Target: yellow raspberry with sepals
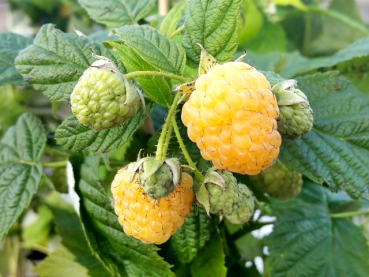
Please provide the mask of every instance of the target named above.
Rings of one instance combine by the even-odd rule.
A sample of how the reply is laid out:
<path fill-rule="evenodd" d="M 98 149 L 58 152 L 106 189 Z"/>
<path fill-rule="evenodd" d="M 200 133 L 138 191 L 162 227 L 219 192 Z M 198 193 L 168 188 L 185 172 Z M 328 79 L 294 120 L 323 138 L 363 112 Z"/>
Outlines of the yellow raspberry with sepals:
<path fill-rule="evenodd" d="M 205 61 L 200 62 L 199 77 L 194 83 L 194 87 L 188 101 L 184 105 L 182 111 L 182 121 L 187 128 L 188 136 L 192 141 L 197 143 L 203 158 L 212 162 L 217 168 L 237 173 L 253 175 L 257 174 L 263 169 L 267 168 L 278 155 L 281 142 L 281 137 L 277 129 L 277 121 L 279 110 L 276 99 L 267 80 L 264 75 L 248 64 L 241 62 L 242 57 L 234 62 L 228 62 L 222 65 L 217 64 L 211 61 L 211 66 L 204 66 Z M 202 50 L 208 59 L 209 54 Z M 181 86 L 176 90 L 181 91 Z"/>

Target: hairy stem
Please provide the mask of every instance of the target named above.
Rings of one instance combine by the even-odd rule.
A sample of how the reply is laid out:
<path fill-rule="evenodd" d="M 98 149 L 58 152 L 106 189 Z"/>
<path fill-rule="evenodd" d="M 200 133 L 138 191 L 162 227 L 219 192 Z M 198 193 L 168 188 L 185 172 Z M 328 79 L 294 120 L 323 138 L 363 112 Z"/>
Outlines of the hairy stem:
<path fill-rule="evenodd" d="M 165 141 L 163 149 L 163 153 L 165 153 L 166 154 L 168 150 L 172 134 L 173 128 L 172 122 L 170 120 L 167 132 Z"/>
<path fill-rule="evenodd" d="M 157 76 L 164 77 L 177 80 L 183 82 L 183 83 L 191 81 L 189 78 L 187 78 L 173 74 L 164 72 L 152 71 L 134 71 L 136 72 L 131 72 L 124 75 L 124 77 L 128 80 L 143 76 Z"/>
<path fill-rule="evenodd" d="M 171 34 L 169 38 L 170 39 L 174 38 L 175 36 L 185 29 L 185 25 L 183 25 L 180 27 Z"/>
<path fill-rule="evenodd" d="M 342 213 L 331 214 L 331 218 L 338 218 L 351 217 L 363 215 L 367 215 L 369 214 L 369 210 L 363 210 L 361 211 L 348 212 Z"/>
<path fill-rule="evenodd" d="M 197 168 L 195 164 L 192 160 L 186 148 L 182 139 L 179 131 L 178 126 L 174 117 L 172 118 L 172 122 L 173 128 L 175 133 L 180 147 L 184 156 L 190 167 L 194 168 L 193 172 L 200 183 L 203 183 L 205 179 L 203 175 L 201 173 Z"/>
<path fill-rule="evenodd" d="M 42 164 L 44 168 L 46 167 L 51 168 L 66 167 L 67 165 L 67 161 L 57 161 L 59 162 L 54 162 L 44 163 Z"/>
<path fill-rule="evenodd" d="M 165 157 L 166 153 L 166 151 L 164 151 L 165 147 L 164 146 L 169 125 L 170 125 L 171 119 L 175 113 L 177 108 L 177 104 L 179 99 L 181 95 L 180 93 L 177 93 L 174 98 L 173 102 L 168 112 L 168 114 L 165 122 L 162 129 L 159 139 L 157 147 L 156 158 L 159 159 Z"/>

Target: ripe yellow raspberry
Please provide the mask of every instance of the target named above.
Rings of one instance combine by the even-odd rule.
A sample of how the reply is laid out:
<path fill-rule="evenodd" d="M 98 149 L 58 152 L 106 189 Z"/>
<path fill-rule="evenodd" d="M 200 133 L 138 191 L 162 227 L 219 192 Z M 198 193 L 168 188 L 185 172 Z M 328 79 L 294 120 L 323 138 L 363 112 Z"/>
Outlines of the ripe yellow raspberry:
<path fill-rule="evenodd" d="M 195 198 L 192 190 L 193 180 L 191 176 L 187 173 L 182 173 L 181 185 L 176 187 L 173 192 L 166 197 L 155 200 L 147 196 L 137 178 L 137 173 L 131 183 L 130 179 L 136 163 L 131 163 L 117 173 L 111 185 L 111 190 L 113 194 L 115 207 L 115 212 L 118 216 L 119 223 L 121 224 L 126 234 L 140 240 L 145 243 L 150 243 L 161 244 L 165 242 L 184 224 L 184 218 L 191 212 L 191 204 Z"/>
<path fill-rule="evenodd" d="M 199 77 L 195 84 L 195 90 L 182 108 L 182 122 L 187 126 L 189 138 L 197 144 L 204 159 L 209 160 L 218 168 L 237 173 L 253 175 L 257 174 L 263 169 L 267 168 L 278 155 L 281 142 L 281 138 L 278 132 L 276 119 L 279 114 L 277 102 L 271 90 L 271 86 L 265 77 L 254 68 L 244 62 L 229 62 L 222 65 L 217 65 Z"/>

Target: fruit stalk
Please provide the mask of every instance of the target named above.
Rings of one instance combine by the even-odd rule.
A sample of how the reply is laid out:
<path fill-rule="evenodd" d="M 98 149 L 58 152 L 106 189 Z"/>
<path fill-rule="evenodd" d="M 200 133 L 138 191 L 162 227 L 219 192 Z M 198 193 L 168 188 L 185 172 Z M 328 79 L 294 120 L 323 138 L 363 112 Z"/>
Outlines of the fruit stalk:
<path fill-rule="evenodd" d="M 178 143 L 185 158 L 189 165 L 189 166 L 193 168 L 193 172 L 196 177 L 200 183 L 203 183 L 205 179 L 205 178 L 197 168 L 195 164 L 192 160 L 185 146 L 179 131 L 178 126 L 174 117 L 172 119 L 172 123 L 174 131 L 176 135 Z"/>
<path fill-rule="evenodd" d="M 162 130 L 161 134 L 159 138 L 157 149 L 156 158 L 159 159 L 165 157 L 166 153 L 166 151 L 164 151 L 165 147 L 164 146 L 167 133 L 169 125 L 170 125 L 171 119 L 175 114 L 177 106 L 177 103 L 181 95 L 179 94 L 181 93 L 177 93 L 174 98 L 173 102 L 168 112 L 168 114 Z"/>
<path fill-rule="evenodd" d="M 164 72 L 152 71 L 134 71 L 136 72 L 131 72 L 124 75 L 124 77 L 128 80 L 139 77 L 144 76 L 157 76 L 164 77 L 177 80 L 182 82 L 186 82 L 190 81 L 190 79 L 173 74 Z"/>

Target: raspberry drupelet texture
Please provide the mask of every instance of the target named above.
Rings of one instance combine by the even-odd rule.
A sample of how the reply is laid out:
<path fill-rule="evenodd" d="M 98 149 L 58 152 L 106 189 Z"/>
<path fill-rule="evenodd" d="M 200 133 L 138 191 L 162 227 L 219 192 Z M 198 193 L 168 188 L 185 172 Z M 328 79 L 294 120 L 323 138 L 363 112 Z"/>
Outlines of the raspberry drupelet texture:
<path fill-rule="evenodd" d="M 145 243 L 150 243 L 161 244 L 165 242 L 184 224 L 184 218 L 191 212 L 191 204 L 195 198 L 192 190 L 193 180 L 189 173 L 182 172 L 181 185 L 176 187 L 173 192 L 166 197 L 155 200 L 147 196 L 137 178 L 137 173 L 131 183 L 130 179 L 135 163 L 132 163 L 118 172 L 111 185 L 111 189 L 113 194 L 115 207 L 115 212 L 118 216 L 119 223 L 121 224 L 126 234 L 135 238 Z"/>
<path fill-rule="evenodd" d="M 261 171 L 261 173 L 255 176 L 251 176 L 250 179 L 253 183 L 261 192 L 266 193 L 275 198 L 281 200 L 286 200 L 292 198 L 300 193 L 303 182 L 302 175 L 297 171 L 288 169 L 285 165 L 278 161 L 266 170 Z"/>
<path fill-rule="evenodd" d="M 124 80 L 121 74 L 106 68 L 99 68 L 98 66 L 101 61 L 97 61 L 89 68 L 85 70 L 74 89 L 71 95 L 71 104 L 72 112 L 82 124 L 87 126 L 94 130 L 98 131 L 119 126 L 133 116 L 134 116 L 140 107 L 141 102 L 137 91 Z"/>
<path fill-rule="evenodd" d="M 200 148 L 203 158 L 211 161 L 218 168 L 242 174 L 254 175 L 267 168 L 278 155 L 281 142 L 281 138 L 277 128 L 276 120 L 279 114 L 279 110 L 276 99 L 266 78 L 254 68 L 244 62 L 230 62 L 212 67 L 206 74 L 201 75 L 195 84 L 195 90 L 182 108 L 182 120 L 187 129 L 189 137 Z"/>
<path fill-rule="evenodd" d="M 224 182 L 224 188 L 210 181 L 206 182 L 206 187 L 209 194 L 210 208 L 210 213 L 217 214 L 225 217 L 235 224 L 243 224 L 247 222 L 251 218 L 254 211 L 255 201 L 254 203 L 254 198 L 251 192 L 244 184 L 238 183 L 236 179 L 232 173 L 226 171 L 220 170 L 215 171 L 223 178 Z"/>

